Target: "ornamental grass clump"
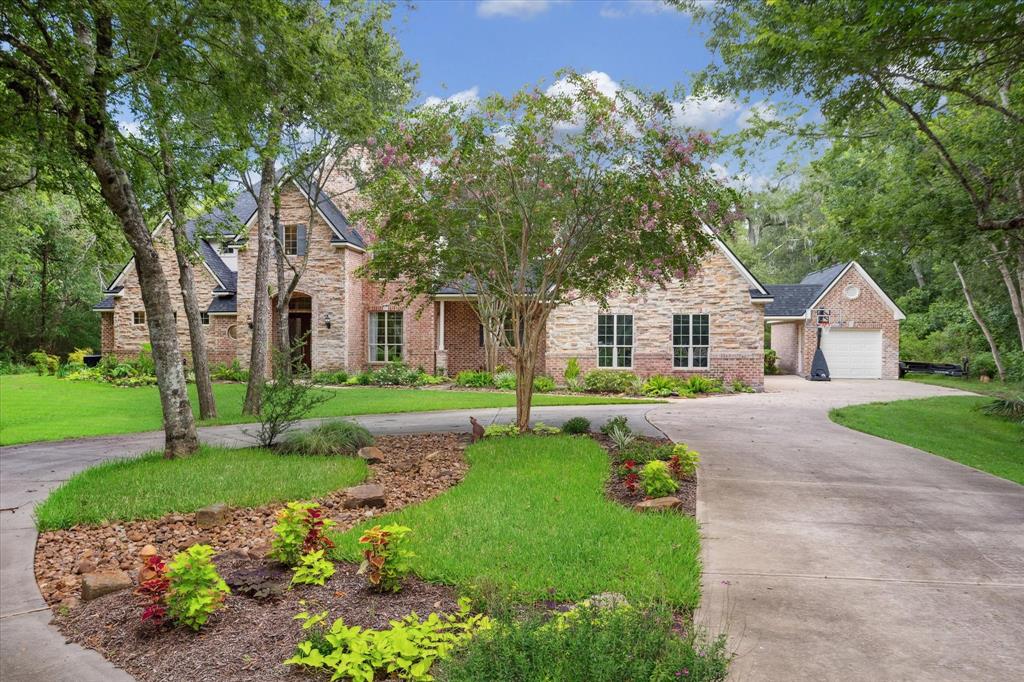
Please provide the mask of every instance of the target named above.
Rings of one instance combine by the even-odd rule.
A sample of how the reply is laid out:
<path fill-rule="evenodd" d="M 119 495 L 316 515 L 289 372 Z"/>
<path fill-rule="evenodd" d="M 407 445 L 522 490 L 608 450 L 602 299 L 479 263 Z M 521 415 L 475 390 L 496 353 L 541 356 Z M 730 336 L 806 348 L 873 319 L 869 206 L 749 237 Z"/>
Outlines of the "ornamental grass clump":
<path fill-rule="evenodd" d="M 343 420 L 331 420 L 323 423 L 306 432 L 290 433 L 281 447 L 282 451 L 289 454 L 314 455 L 355 455 L 359 449 L 373 444 L 374 438 L 367 429 L 358 424 Z"/>
<path fill-rule="evenodd" d="M 401 590 L 403 580 L 411 571 L 410 559 L 414 557 L 414 553 L 406 549 L 406 536 L 412 529 L 396 524 L 392 524 L 382 527 L 378 525 L 366 531 L 358 540 L 362 548 L 363 560 L 358 571 L 359 575 L 365 574 L 372 589 L 381 592 L 397 592 Z"/>
<path fill-rule="evenodd" d="M 298 566 L 303 556 L 318 551 L 334 548 L 334 543 L 325 535 L 325 531 L 336 525 L 334 521 L 323 517 L 323 512 L 316 503 L 291 502 L 277 512 L 277 523 L 273 528 L 274 535 L 270 557 L 288 566 Z"/>

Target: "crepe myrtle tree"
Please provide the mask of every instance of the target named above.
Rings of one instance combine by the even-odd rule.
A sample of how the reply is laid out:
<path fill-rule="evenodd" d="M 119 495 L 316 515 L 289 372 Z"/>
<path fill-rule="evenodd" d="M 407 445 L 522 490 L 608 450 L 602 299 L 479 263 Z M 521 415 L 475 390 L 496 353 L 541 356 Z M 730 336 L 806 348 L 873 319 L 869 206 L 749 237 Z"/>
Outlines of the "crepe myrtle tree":
<path fill-rule="evenodd" d="M 371 236 L 371 258 L 362 272 L 381 281 L 401 283 L 404 303 L 452 285 L 479 311 L 497 308 L 507 312 L 514 333 L 497 335 L 513 359 L 516 377 L 517 427 L 527 429 L 536 365 L 547 319 L 555 306 L 587 298 L 603 305 L 617 292 L 632 293 L 689 277 L 712 245 L 714 232 L 706 226 L 723 226 L 733 219 L 734 193 L 711 176 L 706 162 L 713 149 L 707 133 L 682 130 L 672 124 L 672 104 L 665 96 L 626 89 L 603 94 L 587 76 L 565 72 L 550 89 L 526 88 L 509 97 L 493 95 L 472 108 L 451 102 L 414 109 L 368 143 L 369 156 L 360 178 L 368 206 L 354 216 Z"/>

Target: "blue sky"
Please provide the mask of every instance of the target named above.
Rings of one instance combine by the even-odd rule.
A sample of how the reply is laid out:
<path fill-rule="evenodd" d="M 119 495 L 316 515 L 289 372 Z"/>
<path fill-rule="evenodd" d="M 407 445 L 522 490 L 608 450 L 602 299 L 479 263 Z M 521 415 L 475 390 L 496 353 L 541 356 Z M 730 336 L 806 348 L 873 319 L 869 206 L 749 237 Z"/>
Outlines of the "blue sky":
<path fill-rule="evenodd" d="M 704 43 L 704 31 L 687 15 L 654 0 L 581 0 L 576 2 L 551 0 L 421 0 L 411 9 L 400 5 L 395 18 L 395 32 L 408 58 L 419 65 L 418 103 L 435 96 L 470 99 L 496 92 L 507 94 L 521 87 L 541 82 L 551 84 L 558 69 L 569 68 L 592 76 L 610 88 L 617 82 L 652 90 L 671 91 L 678 85 L 688 86 L 688 76 L 713 60 Z M 759 102 L 756 97 L 747 103 L 724 99 L 683 101 L 683 122 L 694 127 L 732 132 Z M 748 181 L 758 185 L 777 159 L 769 158 L 757 167 Z"/>

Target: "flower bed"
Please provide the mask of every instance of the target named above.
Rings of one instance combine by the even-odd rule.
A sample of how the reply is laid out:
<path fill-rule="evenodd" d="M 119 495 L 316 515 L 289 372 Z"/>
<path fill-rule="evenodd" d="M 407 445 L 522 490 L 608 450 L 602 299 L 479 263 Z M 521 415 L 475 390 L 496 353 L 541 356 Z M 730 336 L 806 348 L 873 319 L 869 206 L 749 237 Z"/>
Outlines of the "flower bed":
<path fill-rule="evenodd" d="M 594 434 L 594 438 L 607 450 L 611 461 L 611 474 L 606 485 L 606 497 L 628 507 L 633 507 L 647 498 L 642 485 L 638 479 L 632 487 L 627 484 L 627 470 L 621 461 L 610 438 L 602 434 Z M 677 478 L 678 490 L 672 495 L 680 500 L 682 505 L 679 511 L 691 516 L 696 516 L 697 473 L 688 475 L 684 474 Z M 665 439 L 660 439 L 638 436 L 636 440 L 655 448 L 661 446 L 672 446 L 672 441 Z M 634 467 L 638 473 L 642 466 L 638 465 Z"/>

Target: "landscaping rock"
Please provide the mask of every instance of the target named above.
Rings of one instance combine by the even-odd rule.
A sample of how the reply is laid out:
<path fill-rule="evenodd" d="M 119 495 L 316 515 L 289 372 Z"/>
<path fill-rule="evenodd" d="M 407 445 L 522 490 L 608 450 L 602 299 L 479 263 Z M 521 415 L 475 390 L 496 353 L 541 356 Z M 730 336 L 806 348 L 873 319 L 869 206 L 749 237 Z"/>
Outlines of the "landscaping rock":
<path fill-rule="evenodd" d="M 640 502 L 635 505 L 636 509 L 642 511 L 677 510 L 682 508 L 682 501 L 676 497 L 665 497 L 646 500 Z"/>
<path fill-rule="evenodd" d="M 375 446 L 367 446 L 359 449 L 357 455 L 369 464 L 378 464 L 384 462 L 384 454 L 382 450 Z"/>
<path fill-rule="evenodd" d="M 207 528 L 219 526 L 228 522 L 230 509 L 225 503 L 216 503 L 200 509 L 196 513 L 196 524 L 202 528 Z"/>
<path fill-rule="evenodd" d="M 366 484 L 348 488 L 344 490 L 344 500 L 341 505 L 345 509 L 353 509 L 367 507 L 377 507 L 382 508 L 386 506 L 385 493 L 384 489 L 381 485 L 375 484 Z"/>
<path fill-rule="evenodd" d="M 85 574 L 82 579 L 81 597 L 82 601 L 90 601 L 106 594 L 132 588 L 132 581 L 129 575 L 123 571 L 117 570 L 111 570 Z"/>

